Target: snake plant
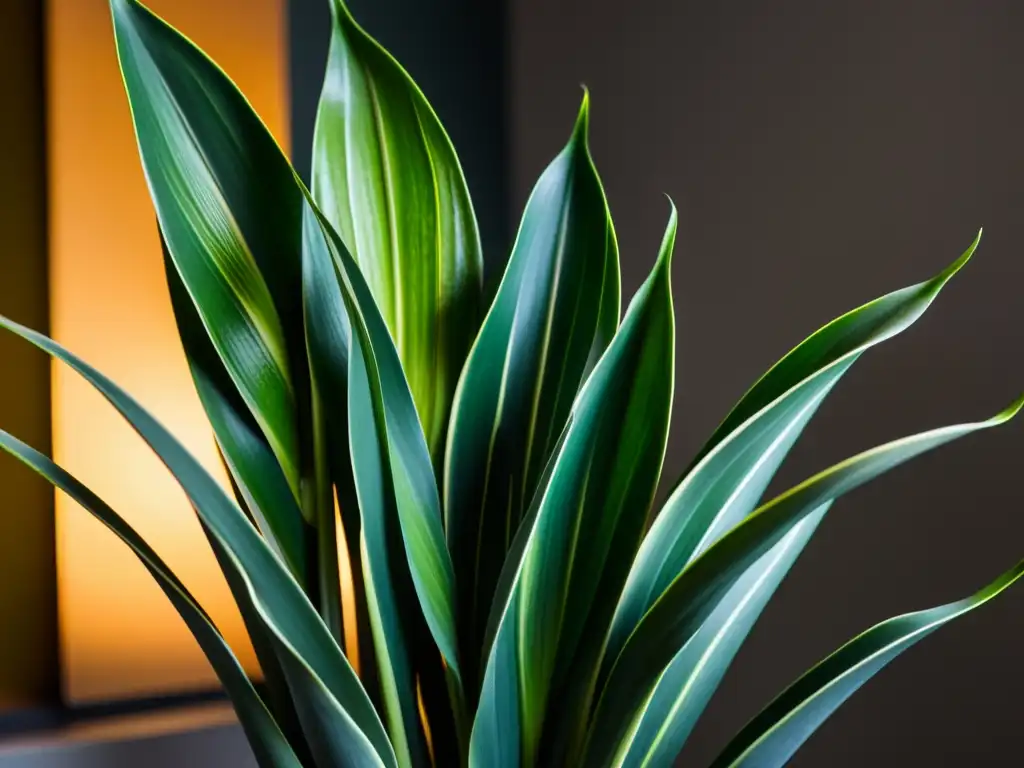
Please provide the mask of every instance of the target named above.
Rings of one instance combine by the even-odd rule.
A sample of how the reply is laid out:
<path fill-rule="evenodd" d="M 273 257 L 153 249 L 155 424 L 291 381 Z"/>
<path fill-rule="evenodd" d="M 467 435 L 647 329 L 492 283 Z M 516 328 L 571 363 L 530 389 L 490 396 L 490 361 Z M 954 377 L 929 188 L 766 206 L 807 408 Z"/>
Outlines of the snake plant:
<path fill-rule="evenodd" d="M 6 319 L 2 325 L 74 369 L 107 399 L 160 457 L 188 495 L 236 600 L 263 672 L 253 681 L 202 607 L 144 539 L 83 483 L 14 436 L 0 431 L 2 446 L 79 502 L 135 552 L 189 627 L 230 697 L 257 761 L 264 768 L 371 766 L 667 766 L 672 763 L 760 613 L 838 497 L 927 450 L 1011 419 L 1022 400 L 987 420 L 938 428 L 855 454 L 767 502 L 761 499 L 772 476 L 824 399 L 863 353 L 912 326 L 972 255 L 979 241 L 935 277 L 876 299 L 839 317 L 796 346 L 749 389 L 653 509 L 662 474 L 673 394 L 675 335 L 671 283 L 675 210 L 648 278 L 621 313 L 618 246 L 608 207 L 587 143 L 589 106 L 586 94 L 567 144 L 541 175 L 527 203 L 503 278 L 489 307 L 483 296 L 481 248 L 471 198 L 455 150 L 425 97 L 402 67 L 357 24 L 341 0 L 333 0 L 330 52 L 315 131 L 311 190 L 303 185 L 269 132 L 231 80 L 191 42 L 134 0 L 110 0 L 116 45 L 160 234 L 173 308 L 192 376 L 234 487 L 228 492 L 129 394 L 60 344 Z M 884 621 L 848 642 L 788 687 L 735 737 L 714 764 L 717 768 L 782 765 L 834 710 L 889 661 L 929 633 L 991 599 L 1024 574 L 1020 563 L 966 599 Z"/>

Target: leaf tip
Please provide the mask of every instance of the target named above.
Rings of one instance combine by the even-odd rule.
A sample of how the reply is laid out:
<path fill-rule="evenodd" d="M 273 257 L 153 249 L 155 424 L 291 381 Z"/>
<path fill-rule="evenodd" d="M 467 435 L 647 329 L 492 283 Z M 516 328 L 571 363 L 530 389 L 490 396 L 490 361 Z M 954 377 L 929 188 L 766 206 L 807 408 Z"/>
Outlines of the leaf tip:
<path fill-rule="evenodd" d="M 586 145 L 588 139 L 590 98 L 588 89 L 585 85 L 581 85 L 582 91 L 582 97 L 573 132 L 573 141 L 579 141 Z"/>
<path fill-rule="evenodd" d="M 975 237 L 968 247 L 959 257 L 934 279 L 937 288 L 940 288 L 962 269 L 965 264 L 971 259 L 979 244 L 983 233 L 983 228 L 980 227 Z"/>
<path fill-rule="evenodd" d="M 1024 406 L 1024 393 L 1023 393 L 1008 406 L 998 413 L 991 421 L 995 424 L 1001 424 L 1007 422 L 1019 413 Z"/>
<path fill-rule="evenodd" d="M 670 267 L 673 255 L 678 225 L 678 213 L 677 208 L 671 196 L 666 193 L 665 197 L 670 207 L 670 212 L 668 220 L 659 253 L 658 261 L 660 266 Z"/>

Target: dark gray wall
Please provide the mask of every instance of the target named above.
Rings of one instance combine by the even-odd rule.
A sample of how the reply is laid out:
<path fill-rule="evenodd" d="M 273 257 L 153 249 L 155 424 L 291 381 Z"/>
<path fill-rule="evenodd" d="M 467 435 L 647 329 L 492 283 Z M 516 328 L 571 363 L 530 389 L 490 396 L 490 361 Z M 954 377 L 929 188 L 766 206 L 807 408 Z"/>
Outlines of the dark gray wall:
<path fill-rule="evenodd" d="M 884 292 L 924 279 L 958 256 L 982 224 L 987 230 L 978 255 L 917 327 L 862 360 L 825 405 L 782 474 L 791 483 L 850 453 L 909 431 L 993 414 L 1024 388 L 1024 204 L 1023 5 L 1015 2 L 872 0 L 717 3 L 676 0 L 513 0 L 511 53 L 514 204 L 520 207 L 537 175 L 567 138 L 583 82 L 592 88 L 592 145 L 620 235 L 624 289 L 630 295 L 652 264 L 668 211 L 661 192 L 672 194 L 680 208 L 681 230 L 673 269 L 678 320 L 676 406 L 666 474 L 673 477 L 746 387 L 791 346 L 830 318 Z M 800 671 L 849 637 L 886 616 L 964 596 L 1024 556 L 1024 423 L 945 448 L 839 502 L 755 631 L 684 755 L 703 765 L 729 735 Z M 1024 587 L 915 647 L 853 698 L 805 747 L 793 766 L 1002 766 L 1022 764 Z"/>
<path fill-rule="evenodd" d="M 505 30 L 505 0 L 430 0 L 348 0 L 348 6 L 361 25 L 378 40 L 403 64 L 420 86 L 438 114 L 457 149 L 469 185 L 480 226 L 485 258 L 489 267 L 503 264 L 508 241 L 508 184 L 506 135 Z M 327 53 L 330 23 L 329 0 L 289 0 L 293 137 L 293 159 L 298 172 L 308 179 L 311 137 Z"/>

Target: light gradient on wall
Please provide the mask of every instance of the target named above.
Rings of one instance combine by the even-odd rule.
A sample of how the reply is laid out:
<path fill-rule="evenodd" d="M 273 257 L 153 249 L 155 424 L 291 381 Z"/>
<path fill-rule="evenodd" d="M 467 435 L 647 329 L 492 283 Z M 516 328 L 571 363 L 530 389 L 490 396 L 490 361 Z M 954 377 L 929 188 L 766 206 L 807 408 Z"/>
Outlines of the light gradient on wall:
<path fill-rule="evenodd" d="M 154 215 L 147 193 L 116 58 L 107 0 L 48 0 L 46 18 L 51 334 L 121 384 L 170 428 L 212 470 L 224 480 L 210 432 L 195 395 L 177 337 L 166 288 Z M 64 696 L 71 704 L 206 689 L 215 685 L 215 678 L 183 624 L 133 554 L 76 504 L 58 495 L 56 507 L 60 639 Z M 237 612 L 185 496 L 153 454 L 101 398 L 65 367 L 53 370 L 53 447 L 56 460 L 92 487 L 141 532 L 194 592 L 251 669 L 256 667 Z M 147 4 L 198 43 L 234 78 L 282 144 L 287 147 L 285 0 L 150 0 Z"/>

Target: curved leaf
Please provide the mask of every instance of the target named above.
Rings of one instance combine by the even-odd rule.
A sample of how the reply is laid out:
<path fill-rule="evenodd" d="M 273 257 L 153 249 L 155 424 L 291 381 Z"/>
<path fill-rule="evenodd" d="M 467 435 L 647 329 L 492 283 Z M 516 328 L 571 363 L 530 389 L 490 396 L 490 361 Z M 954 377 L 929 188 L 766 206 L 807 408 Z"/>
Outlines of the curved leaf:
<path fill-rule="evenodd" d="M 674 328 L 670 282 L 671 255 L 676 231 L 676 214 L 673 208 L 657 264 L 632 302 L 621 327 L 585 385 L 572 410 L 572 419 L 538 505 L 488 661 L 481 698 L 481 713 L 507 710 L 515 693 L 519 727 L 516 731 L 485 714 L 475 722 L 470 747 L 477 766 L 508 766 L 561 763 L 585 715 L 611 611 L 639 541 L 660 475 L 667 435 L 673 388 Z M 560 719 L 550 707 L 558 699 Z"/>
<path fill-rule="evenodd" d="M 460 640 L 466 668 L 472 673 L 480 667 L 479 650 L 494 589 L 504 558 L 585 376 L 614 333 L 619 313 L 619 279 L 617 246 L 604 194 L 587 148 L 588 99 L 585 95 L 571 141 L 540 177 L 529 199 L 506 272 L 464 368 L 453 405 L 444 476 L 446 534 L 458 582 L 460 604 L 464 609 Z"/>
<path fill-rule="evenodd" d="M 940 428 L 884 444 L 839 463 L 809 479 L 759 508 L 701 555 L 674 580 L 638 624 L 611 667 L 590 727 L 586 765 L 606 765 L 625 732 L 674 655 L 689 641 L 740 577 L 797 524 L 819 507 L 920 454 L 978 430 L 1000 425 L 1016 414 L 1024 403 L 1023 397 L 992 418 L 985 421 Z"/>
<path fill-rule="evenodd" d="M 904 331 L 925 312 L 947 282 L 973 256 L 981 233 L 955 262 L 931 280 L 896 291 L 855 309 L 824 326 L 784 357 L 743 397 L 708 443 L 696 465 L 680 479 L 645 538 L 617 608 L 609 643 L 609 662 L 613 660 L 638 621 L 684 567 L 719 537 L 753 510 L 774 474 L 825 397 L 864 351 Z"/>
<path fill-rule="evenodd" d="M 135 0 L 111 0 L 118 54 L 149 188 L 169 251 L 206 330 L 238 391 L 263 431 L 297 499 L 301 497 L 301 442 L 296 415 L 305 397 L 305 360 L 289 358 L 289 350 L 303 350 L 300 299 L 300 197 L 291 179 L 291 170 L 273 139 L 227 76 L 195 46 Z"/>
<path fill-rule="evenodd" d="M 116 384 L 73 354 L 45 336 L 0 316 L 0 325 L 72 367 L 108 400 L 157 454 L 179 482 L 209 531 L 218 539 L 242 579 L 248 584 L 253 603 L 277 644 L 282 665 L 301 665 L 307 673 L 290 675 L 296 703 L 308 696 L 317 715 L 330 706 L 346 714 L 333 724 L 349 744 L 346 754 L 324 757 L 328 765 L 332 759 L 340 765 L 362 765 L 376 756 L 389 768 L 396 766 L 388 739 L 373 706 L 345 658 L 305 594 L 250 521 L 204 469 L 162 425 Z M 316 746 L 316 722 L 302 721 L 312 746 Z M 316 685 L 308 684 L 310 675 Z"/>
<path fill-rule="evenodd" d="M 478 231 L 469 193 L 454 149 L 426 98 L 401 66 L 356 24 L 342 0 L 332 0 L 333 20 L 329 57 L 315 128 L 312 166 L 313 194 L 317 204 L 340 235 L 363 272 L 397 347 L 432 454 L 440 462 L 451 401 L 459 374 L 479 322 L 482 276 L 482 258 Z"/>
<path fill-rule="evenodd" d="M 942 626 L 991 600 L 1024 576 L 1024 560 L 978 592 L 964 599 L 942 606 L 893 618 L 879 624 L 850 641 L 802 676 L 739 732 L 713 764 L 713 768 L 771 768 L 784 765 L 792 755 L 834 711 L 875 674 L 902 652 Z"/>
<path fill-rule="evenodd" d="M 659 766 L 672 764 L 760 614 L 810 539 L 831 504 L 827 503 L 797 525 L 736 582 L 692 638 L 677 654 L 660 678 L 641 714 L 636 730 L 624 744 L 625 754 L 615 762 L 619 766 Z"/>
<path fill-rule="evenodd" d="M 250 745 L 261 768 L 301 768 L 301 764 L 237 659 L 209 617 L 179 580 L 161 559 L 124 519 L 88 488 L 47 457 L 6 432 L 0 429 L 0 446 L 62 490 L 96 517 L 110 530 L 129 546 L 156 581 L 186 624 L 213 668 L 231 700 Z"/>

